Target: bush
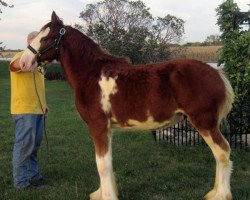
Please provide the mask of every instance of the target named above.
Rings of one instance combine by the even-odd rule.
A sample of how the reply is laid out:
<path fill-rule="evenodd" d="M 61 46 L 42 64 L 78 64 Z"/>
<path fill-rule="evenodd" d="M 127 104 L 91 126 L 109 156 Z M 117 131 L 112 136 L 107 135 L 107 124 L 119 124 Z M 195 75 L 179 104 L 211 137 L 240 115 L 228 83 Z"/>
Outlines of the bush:
<path fill-rule="evenodd" d="M 231 83 L 234 90 L 235 96 L 235 101 L 233 109 L 230 115 L 231 123 L 231 128 L 233 132 L 237 133 L 241 133 L 248 134 L 250 130 L 249 112 L 250 96 L 250 36 L 250 32 L 240 28 L 241 23 L 242 25 L 242 20 L 235 18 L 236 14 L 241 12 L 240 11 L 237 4 L 232 0 L 226 0 L 217 8 L 217 12 L 218 18 L 217 24 L 218 24 L 222 33 L 221 38 L 223 45 L 220 61 L 219 62 L 225 64 L 225 70 Z"/>
<path fill-rule="evenodd" d="M 65 80 L 65 75 L 63 70 L 60 64 L 61 63 L 52 63 L 48 64 L 45 68 L 45 78 L 48 80 Z"/>
<path fill-rule="evenodd" d="M 250 91 L 250 56 L 249 58 L 250 50 L 250 31 L 245 31 L 240 28 L 241 21 L 236 19 L 234 24 L 233 20 L 231 20 L 235 18 L 235 13 L 239 13 L 239 9 L 236 3 L 232 0 L 227 0 L 220 5 L 217 9 L 218 20 L 217 24 L 218 24 L 222 33 L 221 38 L 223 45 L 223 47 L 221 55 L 220 62 L 225 64 L 225 70 L 229 78 L 234 90 L 236 98 L 236 101 L 249 101 Z"/>

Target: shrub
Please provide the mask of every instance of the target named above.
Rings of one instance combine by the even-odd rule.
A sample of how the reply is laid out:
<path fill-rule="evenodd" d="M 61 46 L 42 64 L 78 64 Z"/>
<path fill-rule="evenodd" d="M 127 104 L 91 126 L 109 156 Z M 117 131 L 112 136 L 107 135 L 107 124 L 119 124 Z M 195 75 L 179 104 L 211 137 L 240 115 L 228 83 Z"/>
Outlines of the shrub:
<path fill-rule="evenodd" d="M 217 9 L 218 20 L 217 22 L 222 32 L 221 38 L 223 45 L 222 53 L 221 54 L 220 63 L 224 63 L 226 72 L 234 89 L 236 101 L 249 101 L 250 91 L 250 56 L 249 58 L 250 52 L 250 32 L 242 30 L 240 28 L 241 20 L 235 20 L 235 14 L 239 12 L 239 9 L 236 3 L 232 0 L 227 0 L 220 5 Z"/>
<path fill-rule="evenodd" d="M 221 38 L 223 45 L 220 62 L 225 64 L 225 70 L 229 78 L 235 93 L 235 99 L 234 108 L 237 112 L 231 111 L 231 119 L 234 119 L 231 124 L 231 128 L 235 131 L 236 134 L 240 132 L 249 133 L 250 126 L 249 115 L 250 89 L 250 31 L 243 30 L 239 27 L 242 23 L 241 19 L 236 18 L 237 13 L 239 13 L 239 9 L 237 4 L 232 0 L 226 0 L 217 8 L 217 12 L 218 18 L 217 24 L 218 24 L 222 33 Z"/>
<path fill-rule="evenodd" d="M 45 68 L 45 78 L 48 80 L 65 80 L 65 75 L 63 70 L 61 66 L 60 67 L 60 63 L 52 63 L 48 64 Z"/>

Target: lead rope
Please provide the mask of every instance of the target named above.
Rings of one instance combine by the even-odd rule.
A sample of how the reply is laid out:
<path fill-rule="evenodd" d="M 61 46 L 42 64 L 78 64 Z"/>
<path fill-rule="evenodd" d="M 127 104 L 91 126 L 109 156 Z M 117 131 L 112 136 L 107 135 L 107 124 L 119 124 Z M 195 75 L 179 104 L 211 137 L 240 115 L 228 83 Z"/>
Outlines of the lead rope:
<path fill-rule="evenodd" d="M 43 109 L 40 97 L 38 93 L 36 82 L 35 69 L 33 72 L 33 78 L 35 89 L 36 94 L 40 105 L 41 110 L 43 114 L 43 121 L 44 131 L 46 142 L 46 154 L 48 158 L 49 156 L 49 147 L 47 135 L 46 128 L 46 124 L 45 119 L 46 121 L 46 115 L 44 109 Z"/>

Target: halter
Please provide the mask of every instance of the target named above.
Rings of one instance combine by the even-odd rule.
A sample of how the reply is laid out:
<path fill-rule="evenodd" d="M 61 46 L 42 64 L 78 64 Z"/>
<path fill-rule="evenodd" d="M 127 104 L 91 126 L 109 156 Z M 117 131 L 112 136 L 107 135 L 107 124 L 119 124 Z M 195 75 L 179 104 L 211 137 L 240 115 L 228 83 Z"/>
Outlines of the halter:
<path fill-rule="evenodd" d="M 41 63 L 41 56 L 48 51 L 54 47 L 55 47 L 56 55 L 57 58 L 59 55 L 59 45 L 61 40 L 63 36 L 64 34 L 65 36 L 66 29 L 64 27 L 60 29 L 59 33 L 59 35 L 60 33 L 59 38 L 55 39 L 54 42 L 53 42 L 46 48 L 40 52 L 36 50 L 30 45 L 27 46 L 27 47 L 31 52 L 37 56 L 37 62 L 40 63 Z"/>

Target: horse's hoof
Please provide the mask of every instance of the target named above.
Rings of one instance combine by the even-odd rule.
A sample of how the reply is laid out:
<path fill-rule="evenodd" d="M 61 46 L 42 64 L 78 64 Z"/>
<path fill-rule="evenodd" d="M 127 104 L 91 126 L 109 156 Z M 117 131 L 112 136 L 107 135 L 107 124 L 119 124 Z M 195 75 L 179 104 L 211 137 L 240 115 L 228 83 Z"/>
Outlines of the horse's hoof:
<path fill-rule="evenodd" d="M 217 190 L 216 192 L 216 189 L 213 189 L 207 193 L 204 198 L 204 200 L 209 200 L 213 198 L 216 194 Z"/>
<path fill-rule="evenodd" d="M 101 198 L 101 189 L 100 188 L 94 192 L 90 194 L 90 200 L 101 200 L 102 196 Z"/>
<path fill-rule="evenodd" d="M 219 193 L 215 193 L 217 192 L 214 190 L 210 191 L 204 198 L 206 200 L 232 200 L 232 196 L 231 194 L 223 195 Z"/>

